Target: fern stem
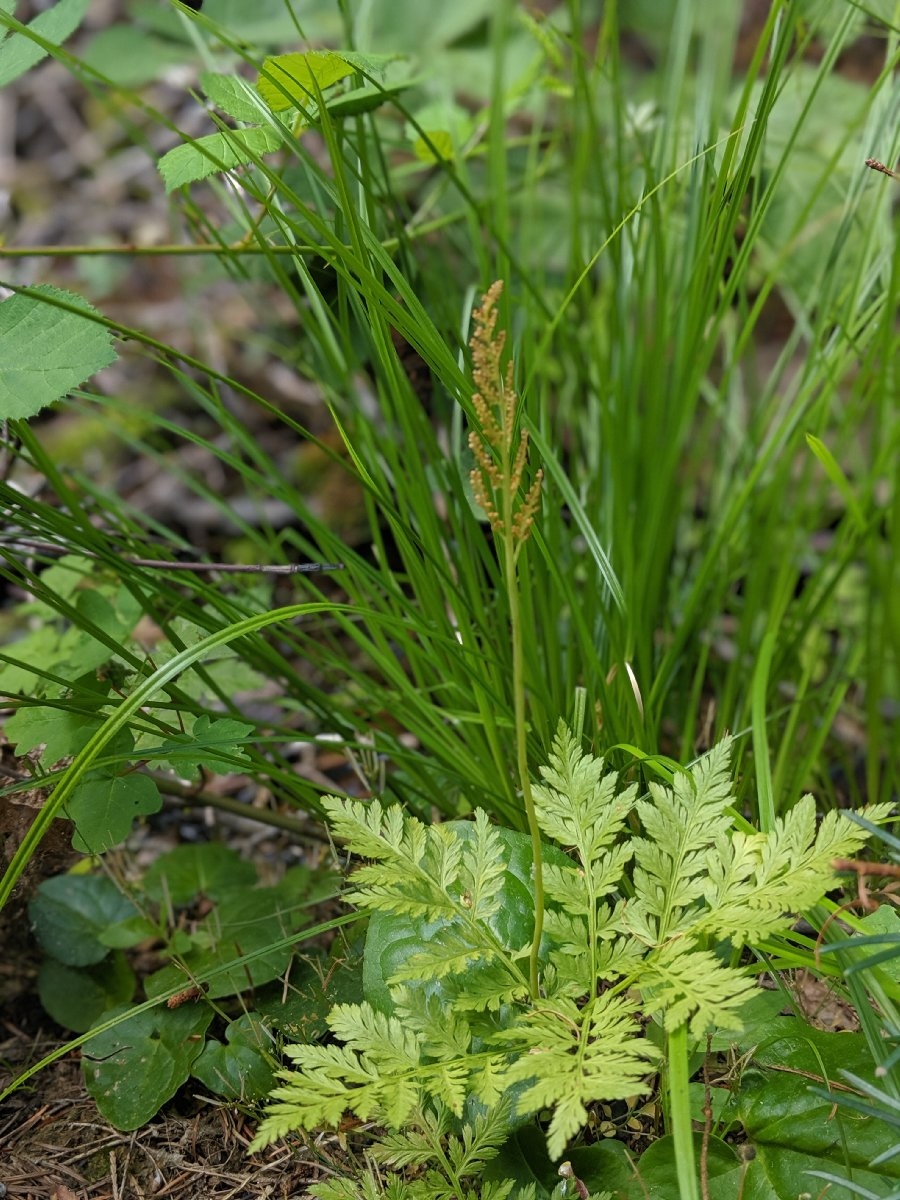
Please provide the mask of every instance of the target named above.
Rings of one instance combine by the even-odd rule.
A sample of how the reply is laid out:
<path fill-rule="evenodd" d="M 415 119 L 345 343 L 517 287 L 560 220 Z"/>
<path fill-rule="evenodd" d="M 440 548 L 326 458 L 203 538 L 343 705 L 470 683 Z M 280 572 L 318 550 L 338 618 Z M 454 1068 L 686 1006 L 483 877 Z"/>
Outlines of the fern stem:
<path fill-rule="evenodd" d="M 688 1028 L 685 1022 L 668 1033 L 667 1044 L 667 1054 L 670 1131 L 674 1140 L 676 1171 L 680 1200 L 700 1200 L 696 1171 L 689 1091 L 689 1075 Z"/>
<path fill-rule="evenodd" d="M 541 835 L 537 819 L 528 765 L 524 654 L 517 567 L 517 544 L 510 533 L 504 539 L 504 572 L 508 597 L 512 651 L 514 717 L 515 726 L 517 767 L 532 845 L 534 880 L 534 930 L 529 962 L 529 983 L 532 999 L 537 1000 L 540 994 L 539 975 L 539 953 L 543 930 L 544 900 Z"/>

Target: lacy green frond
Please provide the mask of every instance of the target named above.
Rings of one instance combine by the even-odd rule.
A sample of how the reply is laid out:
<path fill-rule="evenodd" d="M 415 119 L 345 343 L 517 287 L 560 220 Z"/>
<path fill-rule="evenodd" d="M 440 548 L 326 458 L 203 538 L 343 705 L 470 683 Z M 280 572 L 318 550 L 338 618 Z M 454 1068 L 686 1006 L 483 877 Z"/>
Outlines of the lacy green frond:
<path fill-rule="evenodd" d="M 832 810 L 823 819 L 816 832 L 814 799 L 806 795 L 783 817 L 778 819 L 770 834 L 736 834 L 720 843 L 711 861 L 704 891 L 709 909 L 695 922 L 694 931 L 729 938 L 735 946 L 758 944 L 775 931 L 788 928 L 797 914 L 811 908 L 838 880 L 832 861 L 855 854 L 868 838 L 865 830 L 840 811 Z M 885 821 L 893 814 L 891 805 L 880 805 L 874 816 Z"/>
<path fill-rule="evenodd" d="M 418 864 L 424 852 L 426 827 L 415 818 L 406 816 L 399 805 L 392 805 L 385 811 L 378 800 L 363 802 L 331 795 L 323 798 L 322 805 L 329 819 L 330 826 L 335 837 L 345 842 L 352 852 L 364 858 L 389 860 L 398 856 Z"/>
<path fill-rule="evenodd" d="M 417 1067 L 421 1060 L 420 1038 L 395 1016 L 387 1016 L 365 1001 L 359 1004 L 338 1004 L 332 1008 L 327 1019 L 330 1029 L 344 1044 L 345 1050 L 362 1053 L 368 1063 L 377 1064 L 378 1069 L 384 1071 L 405 1070 Z"/>
<path fill-rule="evenodd" d="M 475 1117 L 472 1122 L 464 1125 L 461 1134 L 451 1134 L 450 1114 L 445 1105 L 438 1104 L 421 1114 L 417 1127 L 384 1135 L 372 1150 L 373 1160 L 398 1168 L 417 1166 L 423 1168 L 443 1159 L 454 1177 L 459 1180 L 477 1179 L 489 1161 L 496 1157 L 498 1151 L 509 1135 L 509 1105 L 501 1101 L 489 1112 Z"/>
<path fill-rule="evenodd" d="M 462 1012 L 496 1012 L 504 1005 L 523 1000 L 528 994 L 528 981 L 523 975 L 515 973 L 502 960 L 486 963 L 478 963 L 467 972 L 465 976 L 450 981 L 448 985 L 448 997 L 452 998 L 452 1004 Z"/>
<path fill-rule="evenodd" d="M 502 843 L 483 810 L 476 813 L 471 836 L 463 839 L 451 826 L 437 825 L 426 827 L 415 818 L 404 815 L 398 805 L 382 811 L 379 802 L 340 801 L 332 796 L 326 806 L 333 819 L 335 832 L 356 852 L 376 861 L 355 870 L 347 899 L 362 908 L 433 920 L 453 920 L 457 915 L 474 929 L 487 929 L 486 922 L 499 908 L 498 896 L 505 874 Z"/>
<path fill-rule="evenodd" d="M 572 917 L 585 916 L 590 912 L 593 900 L 585 874 L 573 863 L 567 867 L 544 863 L 544 884 L 546 898 L 561 905 Z"/>
<path fill-rule="evenodd" d="M 643 927 L 659 942 L 684 928 L 683 913 L 703 896 L 703 879 L 709 860 L 709 853 L 719 837 L 729 831 L 732 823 L 722 810 L 733 800 L 729 768 L 731 740 L 726 738 L 694 766 L 689 774 L 678 773 L 672 788 L 650 784 L 652 801 L 638 801 L 635 806 L 646 836 L 634 839 L 636 868 L 634 874 L 635 890 L 641 901 L 640 921 L 634 928 Z"/>
<path fill-rule="evenodd" d="M 620 884 L 626 867 L 634 855 L 634 846 L 630 843 L 621 843 L 599 854 L 590 869 L 590 884 L 594 894 L 598 897 L 604 897 Z"/>
<path fill-rule="evenodd" d="M 414 1032 L 419 1040 L 424 1053 L 433 1059 L 455 1059 L 468 1053 L 472 1042 L 472 1033 L 468 1021 L 457 1011 L 448 1012 L 447 1007 L 438 995 L 419 989 L 400 986 L 390 989 L 395 1005 L 395 1015 L 404 1027 Z"/>
<path fill-rule="evenodd" d="M 533 790 L 538 820 L 543 832 L 564 847 L 575 847 L 583 869 L 589 869 L 602 849 L 612 844 L 622 831 L 628 813 L 635 803 L 636 785 L 616 794 L 617 775 L 613 772 L 603 773 L 604 761 L 584 753 L 573 734 L 561 722 L 554 740 L 549 765 L 541 768 L 542 783 L 535 785 Z"/>
<path fill-rule="evenodd" d="M 548 911 L 545 916 L 544 932 L 561 954 L 578 958 L 588 956 L 589 950 L 587 939 L 588 926 L 584 917 L 572 915 L 568 912 Z M 549 874 L 549 870 L 545 868 L 546 874 Z"/>
<path fill-rule="evenodd" d="M 415 1194 L 411 1185 L 397 1178 L 390 1181 L 388 1188 L 383 1189 L 373 1173 L 365 1172 L 356 1178 L 348 1176 L 335 1176 L 309 1186 L 309 1194 L 317 1200 L 415 1200 Z"/>
<path fill-rule="evenodd" d="M 395 863 L 382 862 L 357 868 L 352 877 L 354 886 L 346 893 L 346 900 L 362 908 L 390 912 L 433 920 L 454 918 L 460 910 L 460 901 L 452 897 L 442 885 L 422 869 L 407 861 L 399 860 Z"/>
<path fill-rule="evenodd" d="M 510 1128 L 510 1104 L 504 1101 L 497 1104 L 491 1111 L 475 1117 L 472 1124 L 465 1126 L 460 1137 L 450 1137 L 447 1147 L 447 1156 L 455 1172 L 464 1177 L 479 1173 L 485 1164 L 495 1157 L 509 1136 Z"/>
<path fill-rule="evenodd" d="M 508 1099 L 506 1092 L 505 1059 L 499 1054 L 481 1056 L 480 1060 L 475 1064 L 470 1077 L 473 1097 L 489 1109 Z"/>
<path fill-rule="evenodd" d="M 462 847 L 462 868 L 459 874 L 459 882 L 462 888 L 462 902 L 468 910 L 471 924 L 488 921 L 500 908 L 500 891 L 505 871 L 502 842 L 485 812 L 478 808 L 473 824 L 474 834 Z"/>
<path fill-rule="evenodd" d="M 441 979 L 451 974 L 460 974 L 473 964 L 480 961 L 490 963 L 497 957 L 497 944 L 487 937 L 473 937 L 471 929 L 457 925 L 449 925 L 437 930 L 426 946 L 393 972 L 390 983 L 417 980 Z M 509 986 L 510 982 L 523 982 L 518 979 L 511 981 L 509 974 L 499 963 L 498 968 L 502 975 L 503 986 Z"/>
<path fill-rule="evenodd" d="M 336 1070 L 333 1057 L 326 1052 L 337 1048 L 332 1047 L 292 1047 L 305 1053 L 293 1056 L 300 1060 L 300 1070 L 279 1072 L 279 1078 L 284 1081 L 272 1091 L 270 1098 L 274 1101 L 269 1107 L 252 1144 L 255 1151 L 291 1130 L 336 1127 L 346 1111 L 351 1110 L 364 1119 L 405 1104 L 406 1116 L 416 1103 L 418 1092 L 407 1076 L 400 1080 L 384 1078 L 377 1072 L 360 1064 L 356 1055 L 347 1054 L 348 1061 L 342 1071 Z"/>
<path fill-rule="evenodd" d="M 624 1098 L 649 1090 L 645 1078 L 660 1055 L 657 1048 L 640 1036 L 641 1029 L 635 1017 L 636 1005 L 629 998 L 604 993 L 579 1010 L 575 1004 L 559 998 L 553 1008 L 536 1009 L 513 1029 L 498 1034 L 497 1041 L 517 1050 L 507 1072 L 508 1083 L 531 1081 L 516 1105 L 519 1115 L 549 1107 L 555 1109 L 548 1133 L 548 1151 L 553 1159 L 561 1155 L 568 1140 L 583 1126 L 587 1118 L 586 1104 L 599 1099 L 611 1100 Z"/>
<path fill-rule="evenodd" d="M 714 1028 L 739 1031 L 742 1027 L 740 1010 L 756 991 L 756 983 L 746 973 L 722 964 L 712 952 L 693 948 L 689 942 L 680 939 L 668 943 L 647 957 L 641 968 L 640 978 L 645 1011 L 662 1014 L 667 1032 L 689 1022 L 692 1037 L 699 1038 Z"/>

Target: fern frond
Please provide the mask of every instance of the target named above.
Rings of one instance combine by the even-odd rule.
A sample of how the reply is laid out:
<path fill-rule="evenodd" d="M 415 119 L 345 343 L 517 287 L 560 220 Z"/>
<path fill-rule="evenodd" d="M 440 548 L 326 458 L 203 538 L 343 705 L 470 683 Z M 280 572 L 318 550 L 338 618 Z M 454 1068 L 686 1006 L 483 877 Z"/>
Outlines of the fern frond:
<path fill-rule="evenodd" d="M 575 848 L 583 868 L 588 871 L 602 849 L 613 843 L 621 832 L 636 797 L 636 785 L 616 794 L 617 775 L 613 772 L 603 773 L 603 760 L 584 753 L 574 735 L 560 722 L 553 744 L 549 765 L 541 768 L 542 783 L 534 785 L 533 792 L 538 821 L 544 833 L 562 846 Z"/>
<path fill-rule="evenodd" d="M 403 1181 L 398 1179 L 390 1182 L 399 1184 L 400 1190 L 395 1187 L 391 1188 L 390 1198 L 387 1190 L 382 1189 L 377 1179 L 369 1172 L 364 1172 L 356 1178 L 346 1176 L 335 1176 L 309 1186 L 309 1194 L 317 1200 L 414 1200 L 412 1188 Z"/>
<path fill-rule="evenodd" d="M 332 1031 L 344 1044 L 345 1052 L 357 1052 L 365 1055 L 366 1059 L 383 1071 L 404 1070 L 417 1067 L 421 1059 L 420 1038 L 396 1017 L 386 1015 L 365 1001 L 358 1004 L 337 1004 L 330 1010 L 327 1020 Z M 296 1058 L 297 1046 L 287 1052 Z"/>
<path fill-rule="evenodd" d="M 544 919 L 544 933 L 554 946 L 554 950 L 560 955 L 578 957 L 587 956 L 589 951 L 588 940 L 588 925 L 584 916 L 551 910 L 547 910 Z"/>
<path fill-rule="evenodd" d="M 710 848 L 730 829 L 731 821 L 722 811 L 732 799 L 729 765 L 731 740 L 727 737 L 694 766 L 689 775 L 679 772 L 671 789 L 654 783 L 650 785 L 652 801 L 638 801 L 635 806 L 644 828 L 645 836 L 634 840 L 636 868 L 634 874 L 635 889 L 640 901 L 634 913 L 628 912 L 626 919 L 635 932 L 642 927 L 657 941 L 663 941 L 685 927 L 685 910 L 691 909 L 703 896 L 703 877 L 706 872 Z M 633 917 L 639 918 L 632 927 Z"/>
<path fill-rule="evenodd" d="M 467 1053 L 471 1047 L 472 1033 L 469 1024 L 458 1011 L 449 1011 L 440 996 L 420 988 L 410 988 L 399 986 L 390 990 L 395 1006 L 395 1016 L 406 1029 L 414 1031 L 420 1042 L 424 1054 L 432 1058 L 457 1058 Z"/>
<path fill-rule="evenodd" d="M 447 1156 L 455 1172 L 462 1177 L 479 1175 L 488 1161 L 492 1160 L 509 1137 L 510 1129 L 510 1103 L 502 1100 L 489 1111 L 474 1118 L 473 1122 L 464 1126 L 461 1136 L 448 1139 Z"/>
<path fill-rule="evenodd" d="M 254 1140 L 254 1148 L 263 1146 L 293 1130 L 337 1126 L 346 1111 L 351 1110 L 363 1119 L 402 1107 L 406 1108 L 399 1125 L 416 1104 L 418 1092 L 408 1077 L 389 1079 L 372 1070 L 361 1067 L 358 1061 L 349 1066 L 342 1077 L 324 1070 L 321 1064 L 329 1062 L 325 1056 L 310 1054 L 305 1056 L 300 1071 L 279 1071 L 278 1076 L 283 1082 L 270 1093 L 271 1104 Z M 333 1047 L 303 1047 L 304 1050 L 325 1050 Z"/>
<path fill-rule="evenodd" d="M 470 1077 L 470 1083 L 473 1098 L 481 1102 L 490 1111 L 498 1105 L 505 1102 L 506 1094 L 506 1057 L 500 1053 L 481 1055 L 473 1067 Z"/>
<path fill-rule="evenodd" d="M 418 1128 L 413 1127 L 402 1131 L 389 1132 L 382 1134 L 378 1141 L 371 1147 L 372 1158 L 377 1162 L 390 1165 L 396 1168 L 405 1168 L 410 1166 L 423 1167 L 433 1163 L 435 1156 L 435 1142 L 429 1134 Z M 439 1136 L 447 1132 L 445 1128 Z"/>
<path fill-rule="evenodd" d="M 345 842 L 350 850 L 361 857 L 372 859 L 389 859 L 401 856 L 418 864 L 424 852 L 426 827 L 414 817 L 407 816 L 399 805 L 392 805 L 386 811 L 378 800 L 362 801 L 331 795 L 323 798 L 322 805 L 328 816 L 330 826 L 335 837 Z"/>
<path fill-rule="evenodd" d="M 560 905 L 568 913 L 575 917 L 588 915 L 593 901 L 585 874 L 573 862 L 570 867 L 547 863 L 543 863 L 543 872 L 545 895 L 547 899 Z"/>
<path fill-rule="evenodd" d="M 457 925 L 445 925 L 437 930 L 424 948 L 412 956 L 392 973 L 390 983 L 418 980 L 441 979 L 449 975 L 465 973 L 472 964 L 481 961 L 492 963 L 497 959 L 497 945 L 486 936 L 475 938 L 468 926 L 462 928 Z M 497 968 L 503 972 L 504 981 L 508 982 L 509 974 L 498 961 Z"/>
<path fill-rule="evenodd" d="M 431 1064 L 424 1089 L 433 1100 L 445 1104 L 458 1118 L 462 1117 L 466 1100 L 469 1093 L 469 1078 L 471 1066 L 466 1055 L 454 1060 L 444 1060 Z M 402 1122 L 394 1122 L 395 1127 Z"/>
<path fill-rule="evenodd" d="M 648 956 L 641 967 L 640 978 L 643 999 L 647 1011 L 662 1013 L 667 1032 L 689 1022 L 692 1036 L 699 1038 L 713 1028 L 741 1031 L 740 1010 L 756 991 L 755 981 L 744 972 L 722 964 L 712 952 L 694 948 L 689 940 L 680 939 L 667 943 Z"/>
<path fill-rule="evenodd" d="M 629 843 L 621 843 L 599 854 L 592 865 L 590 873 L 591 886 L 596 897 L 604 897 L 618 887 L 622 879 L 626 865 L 630 862 L 634 854 L 634 846 Z"/>
<path fill-rule="evenodd" d="M 660 1054 L 653 1045 L 641 1037 L 633 1000 L 605 992 L 582 1009 L 560 997 L 552 1007 L 537 1008 L 525 1016 L 514 1028 L 498 1032 L 496 1042 L 507 1045 L 516 1055 L 507 1070 L 507 1083 L 532 1081 L 517 1102 L 518 1115 L 548 1107 L 555 1109 L 548 1132 L 548 1151 L 553 1159 L 560 1157 L 568 1140 L 583 1126 L 587 1117 L 586 1104 L 598 1099 L 615 1100 L 649 1090 L 644 1078 Z"/>
<path fill-rule="evenodd" d="M 839 881 L 832 865 L 833 860 L 854 854 L 867 839 L 867 831 L 835 809 L 825 815 L 816 833 L 814 799 L 806 795 L 778 821 L 770 834 L 737 834 L 720 844 L 711 860 L 706 887 L 707 910 L 695 923 L 691 931 L 729 938 L 735 946 L 757 944 L 772 933 L 789 926 L 795 913 L 806 911 Z M 882 819 L 891 814 L 891 806 L 883 806 Z"/>
<path fill-rule="evenodd" d="M 472 835 L 462 846 L 462 867 L 459 877 L 459 882 L 462 888 L 462 902 L 467 909 L 472 923 L 487 922 L 500 908 L 500 893 L 505 874 L 503 845 L 500 838 L 484 810 L 476 809 Z"/>
<path fill-rule="evenodd" d="M 345 895 L 347 901 L 369 911 L 384 911 L 432 920 L 451 919 L 460 911 L 459 902 L 451 897 L 436 880 L 406 860 L 399 859 L 393 863 L 380 862 L 376 864 L 359 867 L 352 875 L 353 885 Z"/>
<path fill-rule="evenodd" d="M 461 1012 L 497 1012 L 503 1005 L 524 999 L 529 993 L 527 978 L 512 971 L 507 963 L 496 959 L 492 962 L 481 962 L 472 966 L 464 976 L 459 977 L 457 982 L 448 986 L 454 1008 Z"/>

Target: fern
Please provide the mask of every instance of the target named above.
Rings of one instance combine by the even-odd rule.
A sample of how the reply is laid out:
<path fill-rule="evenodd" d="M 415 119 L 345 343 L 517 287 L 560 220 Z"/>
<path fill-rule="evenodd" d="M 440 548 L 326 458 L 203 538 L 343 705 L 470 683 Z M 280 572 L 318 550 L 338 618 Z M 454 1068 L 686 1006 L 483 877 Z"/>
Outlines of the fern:
<path fill-rule="evenodd" d="M 560 1157 L 568 1141 L 587 1121 L 587 1104 L 602 1097 L 607 1100 L 620 1099 L 649 1090 L 646 1079 L 660 1052 L 642 1036 L 636 1017 L 637 1005 L 628 998 L 607 993 L 589 1001 L 582 1009 L 561 997 L 551 1006 L 535 1007 L 523 1022 L 498 1034 L 496 1040 L 516 1052 L 505 1076 L 510 1084 L 532 1081 L 518 1102 L 526 1112 L 551 1107 L 555 1110 L 547 1135 L 548 1151 L 553 1158 Z"/>
<path fill-rule="evenodd" d="M 698 1041 L 708 1030 L 740 1030 L 742 1008 L 756 988 L 752 976 L 736 965 L 738 951 L 785 929 L 836 882 L 831 862 L 856 852 L 869 832 L 840 813 L 829 813 L 816 829 L 814 803 L 807 796 L 767 834 L 736 832 L 729 810 L 733 804 L 727 739 L 669 787 L 654 784 L 640 800 L 634 786 L 619 791 L 615 778 L 561 725 L 548 763 L 533 790 L 536 817 L 544 834 L 568 853 L 547 849 L 543 869 L 546 901 L 540 999 L 532 999 L 525 963 L 534 908 L 524 836 L 495 829 L 480 810 L 472 822 L 427 827 L 398 808 L 329 797 L 324 803 L 335 834 L 368 861 L 353 874 L 349 898 L 366 912 L 390 914 L 390 931 L 403 951 L 389 969 L 390 1013 L 369 1004 L 337 1005 L 328 1021 L 338 1045 L 289 1047 L 294 1069 L 284 1071 L 253 1145 L 256 1149 L 291 1129 L 335 1125 L 348 1110 L 387 1129 L 376 1153 L 383 1162 L 424 1172 L 395 1191 L 398 1200 L 474 1196 L 471 1181 L 512 1124 L 549 1108 L 548 1150 L 556 1158 L 585 1123 L 590 1103 L 636 1095 L 650 1088 L 660 1053 L 645 1035 L 647 1018 L 657 1019 L 669 1033 L 686 1028 Z M 484 1123 L 461 1120 L 473 1100 L 485 1107 Z M 370 1182 L 356 1195 L 365 1200 L 389 1194 Z M 866 810 L 871 822 L 887 819 L 888 805 Z M 634 836 L 628 823 L 630 813 L 640 819 L 641 833 Z M 506 1194 L 499 1184 L 491 1192 L 499 1200 Z M 341 1200 L 325 1188 L 321 1200 Z"/>

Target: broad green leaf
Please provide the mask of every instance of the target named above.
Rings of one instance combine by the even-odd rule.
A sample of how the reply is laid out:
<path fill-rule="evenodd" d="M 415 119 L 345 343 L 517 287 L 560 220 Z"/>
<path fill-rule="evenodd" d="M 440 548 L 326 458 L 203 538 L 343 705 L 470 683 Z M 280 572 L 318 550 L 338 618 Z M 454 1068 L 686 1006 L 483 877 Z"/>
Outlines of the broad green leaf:
<path fill-rule="evenodd" d="M 213 772 L 228 773 L 241 769 L 233 760 L 237 758 L 245 763 L 249 763 L 245 748 L 240 744 L 254 730 L 254 726 L 228 718 L 213 720 L 208 715 L 201 715 L 194 722 L 190 733 L 163 743 L 146 756 L 165 759 L 169 763 L 196 768 L 202 766 Z"/>
<path fill-rule="evenodd" d="M 433 163 L 439 159 L 451 160 L 471 135 L 473 124 L 472 116 L 461 105 L 449 101 L 431 104 L 415 112 L 415 123 L 409 121 L 406 134 L 412 143 L 414 152 L 420 160 Z"/>
<path fill-rule="evenodd" d="M 162 801 L 157 784 L 148 776 L 134 772 L 119 776 L 111 776 L 104 771 L 89 772 L 76 787 L 66 807 L 68 816 L 76 825 L 72 843 L 76 850 L 88 854 L 99 854 L 121 843 L 129 835 L 135 818 L 159 811 Z"/>
<path fill-rule="evenodd" d="M 826 1032 L 802 1027 L 797 1033 L 772 1038 L 755 1052 L 751 1065 L 741 1076 L 735 1109 L 756 1154 L 747 1175 L 764 1179 L 779 1200 L 818 1190 L 817 1182 L 806 1173 L 813 1169 L 825 1170 L 844 1177 L 851 1170 L 854 1181 L 871 1190 L 875 1196 L 887 1195 L 900 1177 L 900 1158 L 884 1163 L 877 1174 L 866 1169 L 871 1161 L 894 1144 L 895 1134 L 888 1124 L 847 1111 L 816 1095 L 813 1088 L 845 1087 L 842 1069 L 872 1081 L 872 1060 L 863 1034 Z"/>
<path fill-rule="evenodd" d="M 442 161 L 452 161 L 455 153 L 452 135 L 448 131 L 439 129 L 425 129 L 427 137 L 417 136 L 413 142 L 413 150 L 417 158 L 424 162 L 431 163 Z"/>
<path fill-rule="evenodd" d="M 29 905 L 29 914 L 38 942 L 45 953 L 70 966 L 80 967 L 98 963 L 106 957 L 110 950 L 98 939 L 101 932 L 109 925 L 137 915 L 137 909 L 108 878 L 101 876 L 67 875 L 56 876 L 43 882 Z"/>
<path fill-rule="evenodd" d="M 68 966 L 51 957 L 44 959 L 38 973 L 38 991 L 43 1007 L 58 1024 L 77 1033 L 84 1033 L 97 1021 L 101 1014 L 116 1006 L 129 1002 L 134 994 L 137 979 L 122 952 L 116 952 L 103 961 L 92 966 L 79 968 Z"/>
<path fill-rule="evenodd" d="M 244 1102 L 261 1099 L 273 1085 L 275 1073 L 272 1039 L 264 1024 L 255 1013 L 246 1013 L 226 1027 L 226 1044 L 210 1038 L 194 1063 L 190 1073 L 214 1093 L 230 1100 Z"/>
<path fill-rule="evenodd" d="M 126 1131 L 136 1129 L 150 1120 L 188 1078 L 192 1064 L 203 1048 L 203 1036 L 214 1014 L 209 1005 L 189 1003 L 174 1009 L 162 1007 L 139 1013 L 90 1039 L 84 1046 L 82 1062 L 86 1085 L 102 1114 L 115 1128 Z M 120 1008 L 103 1014 L 104 1021 L 128 1010 Z"/>
<path fill-rule="evenodd" d="M 375 110 L 400 95 L 411 86 L 411 82 L 403 84 L 388 88 L 377 88 L 370 86 L 360 87 L 347 92 L 327 102 L 326 107 L 331 118 L 344 118 Z"/>
<path fill-rule="evenodd" d="M 205 71 L 201 76 L 201 84 L 206 95 L 219 109 L 235 120 L 256 123 L 265 112 L 265 107 L 254 87 L 247 81 L 237 76 Z"/>
<path fill-rule="evenodd" d="M 858 954 L 863 958 L 876 957 L 893 946 L 893 953 L 879 963 L 880 968 L 892 979 L 900 981 L 900 918 L 895 907 L 882 903 L 875 911 L 866 915 L 860 922 L 860 933 L 867 937 L 875 938 L 884 937 L 884 942 L 880 945 L 875 943 L 859 948 Z"/>
<path fill-rule="evenodd" d="M 305 108 L 316 101 L 317 95 L 355 71 L 343 55 L 328 51 L 313 51 L 306 53 L 292 53 L 265 58 L 257 83 L 258 90 L 273 112 L 281 112 L 293 107 Z"/>
<path fill-rule="evenodd" d="M 129 22 L 101 30 L 93 37 L 82 56 L 85 65 L 96 70 L 113 84 L 123 87 L 139 87 L 157 79 L 167 70 L 193 60 L 195 51 L 192 45 L 157 36 L 140 26 Z"/>
<path fill-rule="evenodd" d="M 250 164 L 258 158 L 277 149 L 283 139 L 275 129 L 258 128 L 240 129 L 205 136 L 171 150 L 160 159 L 158 167 L 168 192 L 219 172 Z"/>
<path fill-rule="evenodd" d="M 59 708 L 37 707 L 20 708 L 6 723 L 5 732 L 17 755 L 21 756 L 43 744 L 42 761 L 45 765 L 53 764 L 66 757 L 75 755 L 86 745 L 92 735 L 103 722 L 100 718 Z"/>
<path fill-rule="evenodd" d="M 270 981 L 283 973 L 291 960 L 291 946 L 278 946 L 246 963 L 239 962 L 242 956 L 271 947 L 302 926 L 309 919 L 302 907 L 279 887 L 251 891 L 244 889 L 228 893 L 209 915 L 200 922 L 192 936 L 193 947 L 185 951 L 181 957 L 192 978 L 203 980 L 216 968 L 232 963 L 234 967 L 215 976 L 210 982 L 209 997 L 216 998 L 242 992 Z M 145 986 L 148 996 L 158 995 L 178 985 L 184 978 L 183 970 L 174 964 L 163 968 L 146 979 Z"/>
<path fill-rule="evenodd" d="M 0 420 L 31 418 L 43 408 L 59 400 L 116 359 L 108 330 L 90 317 L 43 302 L 38 295 L 14 295 L 0 304 Z M 100 315 L 85 300 L 70 292 L 43 285 L 33 290 L 41 295 L 73 306 L 85 313 Z"/>
<path fill-rule="evenodd" d="M 58 45 L 67 39 L 80 25 L 88 9 L 89 0 L 59 0 L 53 7 L 35 17 L 27 27 L 47 42 Z M 24 34 L 12 33 L 0 42 L 0 87 L 5 86 L 25 73 L 47 55 L 48 51 Z M 10 14 L 16 5 L 5 7 Z"/>
<path fill-rule="evenodd" d="M 212 842 L 199 845 L 185 845 L 176 847 L 156 860 L 148 870 L 143 883 L 144 892 L 150 899 L 177 907 L 187 905 L 199 897 L 217 901 L 230 891 L 238 891 L 252 887 L 257 879 L 257 873 L 252 864 L 240 858 L 237 852 L 219 843 Z"/>
<path fill-rule="evenodd" d="M 287 990 L 281 980 L 264 987 L 256 996 L 256 1011 L 267 1018 L 285 1036 L 298 1041 L 317 1041 L 328 1032 L 327 1015 L 333 1005 L 359 1003 L 364 999 L 362 983 L 362 941 L 339 954 L 296 962 L 292 967 Z"/>
<path fill-rule="evenodd" d="M 124 949 L 129 948 L 149 939 L 159 939 L 160 931 L 156 924 L 147 917 L 141 914 L 117 922 L 109 926 L 99 934 L 99 939 L 103 945 L 111 949 Z"/>

